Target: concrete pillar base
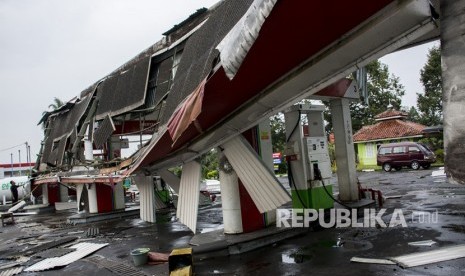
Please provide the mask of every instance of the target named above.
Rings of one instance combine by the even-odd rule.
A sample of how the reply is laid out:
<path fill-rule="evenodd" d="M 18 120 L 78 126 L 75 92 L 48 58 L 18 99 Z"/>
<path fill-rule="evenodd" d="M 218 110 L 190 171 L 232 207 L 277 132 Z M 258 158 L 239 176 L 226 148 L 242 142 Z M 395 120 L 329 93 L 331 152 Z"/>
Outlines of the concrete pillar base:
<path fill-rule="evenodd" d="M 349 106 L 350 102 L 349 99 L 342 98 L 331 100 L 331 110 L 333 126 L 335 138 L 335 145 L 338 181 L 339 189 L 339 199 L 345 202 L 353 202 L 359 200 L 356 172 L 355 152 L 354 147 L 350 111 Z"/>

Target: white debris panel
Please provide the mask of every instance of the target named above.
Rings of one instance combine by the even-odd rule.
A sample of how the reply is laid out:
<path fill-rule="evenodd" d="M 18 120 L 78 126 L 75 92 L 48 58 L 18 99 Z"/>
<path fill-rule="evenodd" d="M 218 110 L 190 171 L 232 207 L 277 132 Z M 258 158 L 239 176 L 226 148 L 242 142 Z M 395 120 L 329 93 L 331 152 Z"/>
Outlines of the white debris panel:
<path fill-rule="evenodd" d="M 281 184 L 279 181 L 263 162 L 258 155 L 244 139 L 240 137 L 236 137 L 222 145 L 224 149 L 223 153 L 224 153 L 230 163 L 260 212 L 261 213 L 271 211 L 292 200 L 291 197 Z"/>
<path fill-rule="evenodd" d="M 45 259 L 25 269 L 24 271 L 31 272 L 48 270 L 56 267 L 60 267 L 65 266 L 86 256 L 108 245 L 108 243 L 94 243 L 82 242 L 84 243 L 79 243 L 72 246 L 69 248 L 74 248 L 77 250 L 62 256 Z"/>
<path fill-rule="evenodd" d="M 188 227 L 195 233 L 196 229 L 197 217 L 198 212 L 199 196 L 201 176 L 201 165 L 194 161 L 182 165 L 182 172 L 179 192 L 178 197 L 177 212 L 176 216 L 180 219 L 178 220 Z"/>
<path fill-rule="evenodd" d="M 426 252 L 414 253 L 400 256 L 391 258 L 389 259 L 397 263 L 404 268 L 412 267 L 424 265 L 435 263 L 443 261 L 451 260 L 465 257 L 465 245 L 461 245 L 457 246 L 452 246 L 434 250 Z"/>
<path fill-rule="evenodd" d="M 272 10 L 277 0 L 255 0 L 244 15 L 224 38 L 217 47 L 220 53 L 221 64 L 225 71 L 225 72 L 229 79 L 233 79 L 238 70 L 250 49 L 253 45 L 258 36 L 262 26 Z"/>

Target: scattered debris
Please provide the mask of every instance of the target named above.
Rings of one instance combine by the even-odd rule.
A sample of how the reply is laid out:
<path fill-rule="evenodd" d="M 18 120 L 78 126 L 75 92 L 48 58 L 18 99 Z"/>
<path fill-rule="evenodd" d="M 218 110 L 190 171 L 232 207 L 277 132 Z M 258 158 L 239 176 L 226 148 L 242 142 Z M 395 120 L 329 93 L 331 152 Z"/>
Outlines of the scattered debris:
<path fill-rule="evenodd" d="M 11 218 L 12 222 L 13 225 L 15 223 L 14 218 L 14 216 L 12 212 L 6 212 L 4 213 L 0 213 L 0 217 L 2 225 L 3 228 L 5 225 L 5 219 L 10 218 Z"/>
<path fill-rule="evenodd" d="M 168 262 L 168 259 L 170 254 L 168 253 L 149 252 L 148 253 L 148 264 L 152 265 L 156 265 L 161 264 Z"/>
<path fill-rule="evenodd" d="M 12 262 L 5 263 L 1 265 L 0 266 L 0 270 L 2 270 L 17 266 L 20 264 L 16 261 L 10 261 Z"/>
<path fill-rule="evenodd" d="M 451 260 L 465 257 L 465 245 L 458 245 L 456 246 L 451 246 L 433 250 L 425 252 L 413 253 L 395 257 L 391 257 L 387 259 L 375 259 L 363 258 L 355 257 L 351 258 L 351 262 L 369 263 L 382 264 L 392 264 L 391 261 L 403 268 L 415 267 L 416 266 L 426 265 L 439 262 Z"/>
<path fill-rule="evenodd" d="M 18 267 L 16 267 L 1 271 L 0 274 L 0 276 L 10 276 L 19 274 L 23 271 L 24 267 L 22 266 Z"/>
<path fill-rule="evenodd" d="M 25 269 L 24 271 L 42 271 L 54 268 L 59 267 L 65 266 L 86 256 L 108 245 L 108 243 L 99 244 L 95 243 L 79 243 L 69 247 L 75 249 L 75 251 L 64 255 L 60 257 L 48 258 L 41 261 Z"/>
<path fill-rule="evenodd" d="M 47 258 L 59 257 L 72 252 L 76 250 L 75 248 L 51 248 L 53 249 L 48 249 L 48 250 L 36 253 L 33 257 L 44 258 L 44 259 Z"/>
<path fill-rule="evenodd" d="M 8 212 L 14 212 L 18 210 L 26 205 L 26 202 L 23 200 L 22 200 L 16 204 L 12 207 L 8 209 Z"/>
<path fill-rule="evenodd" d="M 62 245 L 73 241 L 77 239 L 77 237 L 67 237 L 63 238 L 44 243 L 35 247 L 31 248 L 24 252 L 22 253 L 27 256 L 29 255 L 32 255 L 39 252 L 44 251 L 48 249 Z"/>
<path fill-rule="evenodd" d="M 99 255 L 94 255 L 84 259 L 86 261 L 107 269 L 114 273 L 115 275 L 130 276 L 141 276 L 148 275 L 143 272 L 136 269 L 135 267 L 127 265 L 126 264 L 111 260 Z"/>
<path fill-rule="evenodd" d="M 438 249 L 426 252 L 414 253 L 396 257 L 390 258 L 392 260 L 397 263 L 403 268 L 413 267 L 444 261 L 456 259 L 465 257 L 465 245 L 460 245 L 458 246 L 451 246 Z"/>
<path fill-rule="evenodd" d="M 400 198 L 403 196 L 401 195 L 393 195 L 391 196 L 386 196 L 384 197 L 385 201 L 387 199 L 395 199 Z"/>
<path fill-rule="evenodd" d="M 75 231 L 69 232 L 66 234 L 70 235 L 73 235 L 85 233 L 85 231 L 79 230 L 80 231 Z"/>
<path fill-rule="evenodd" d="M 99 229 L 100 228 L 89 228 L 86 233 L 86 236 L 89 237 L 94 237 L 100 234 Z"/>
<path fill-rule="evenodd" d="M 409 242 L 408 245 L 417 246 L 430 246 L 436 243 L 435 241 L 431 240 L 425 240 L 423 241 Z"/>
<path fill-rule="evenodd" d="M 390 260 L 386 259 L 382 259 L 366 258 L 357 257 L 353 257 L 349 260 L 352 262 L 364 263 L 379 264 L 396 264 L 396 263 Z"/>

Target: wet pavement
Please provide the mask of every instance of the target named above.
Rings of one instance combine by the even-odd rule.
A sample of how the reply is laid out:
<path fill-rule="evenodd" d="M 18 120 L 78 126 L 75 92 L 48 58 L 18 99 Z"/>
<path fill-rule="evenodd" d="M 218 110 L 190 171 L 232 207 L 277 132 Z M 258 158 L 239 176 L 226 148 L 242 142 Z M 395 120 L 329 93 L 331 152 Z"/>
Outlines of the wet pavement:
<path fill-rule="evenodd" d="M 350 262 L 351 257 L 382 258 L 431 250 L 450 245 L 465 244 L 465 186 L 451 184 L 444 180 L 431 177 L 432 169 L 414 171 L 404 170 L 397 172 L 359 172 L 359 180 L 363 187 L 381 190 L 386 200 L 383 207 L 388 209 L 382 220 L 388 221 L 394 208 L 400 208 L 404 214 L 408 227 L 334 228 L 326 229 L 318 227 L 309 228 L 306 233 L 247 253 L 228 256 L 212 253 L 195 258 L 194 267 L 196 275 L 399 275 L 465 275 L 465 258 L 447 261 L 405 269 L 395 265 L 364 264 Z M 89 256 L 62 268 L 43 272 L 26 273 L 22 275 L 128 275 L 128 271 L 132 271 L 130 275 L 168 275 L 168 264 L 135 267 L 130 256 L 130 250 L 141 247 L 147 247 L 156 252 L 168 253 L 174 248 L 187 247 L 193 234 L 187 227 L 174 220 L 175 210 L 157 214 L 157 224 L 144 223 L 138 217 L 84 224 L 72 225 L 66 223 L 66 217 L 75 214 L 75 210 L 16 217 L 16 224 L 0 228 L 0 266 L 15 260 L 24 255 L 45 242 L 68 238 L 75 238 L 74 243 L 85 241 L 96 243 L 108 243 L 110 244 Z M 198 233 L 221 229 L 222 223 L 220 197 L 218 201 L 211 206 L 200 206 L 198 220 Z M 431 246 L 422 247 L 408 245 L 408 242 L 431 240 L 437 242 Z M 22 258 L 23 266 L 40 260 L 40 255 L 28 253 L 29 260 Z M 420 211 L 438 215 L 420 221 Z"/>

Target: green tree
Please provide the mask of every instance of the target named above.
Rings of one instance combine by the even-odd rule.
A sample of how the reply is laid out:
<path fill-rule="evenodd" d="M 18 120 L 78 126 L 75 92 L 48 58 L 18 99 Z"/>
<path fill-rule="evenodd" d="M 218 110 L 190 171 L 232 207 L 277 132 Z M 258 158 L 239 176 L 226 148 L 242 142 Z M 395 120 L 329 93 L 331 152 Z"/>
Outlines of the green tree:
<path fill-rule="evenodd" d="M 408 111 L 406 110 L 407 114 L 408 112 L 407 120 L 413 122 L 420 123 L 420 116 L 417 110 L 413 105 Z"/>
<path fill-rule="evenodd" d="M 362 126 L 374 123 L 374 117 L 378 114 L 386 110 L 390 106 L 396 110 L 400 110 L 401 106 L 402 98 L 405 94 L 405 90 L 402 84 L 400 84 L 399 78 L 389 72 L 388 66 L 376 60 L 370 63 L 366 66 L 368 76 L 367 87 L 369 95 L 368 98 L 368 105 L 360 102 L 351 104 L 353 132 L 359 130 Z"/>
<path fill-rule="evenodd" d="M 283 152 L 285 148 L 286 140 L 285 128 L 284 121 L 284 115 L 282 112 L 270 117 L 271 132 L 272 144 L 273 152 Z"/>
<path fill-rule="evenodd" d="M 440 48 L 436 46 L 429 50 L 427 61 L 420 72 L 420 80 L 424 88 L 424 93 L 417 93 L 418 98 L 417 101 L 417 105 L 420 115 L 420 123 L 431 126 L 442 124 L 442 94 L 441 61 Z"/>
<path fill-rule="evenodd" d="M 352 102 L 350 106 L 353 132 L 357 131 L 365 125 L 373 124 L 376 115 L 386 110 L 390 105 L 393 109 L 400 110 L 402 97 L 405 93 L 405 90 L 398 77 L 390 73 L 387 65 L 376 60 L 370 63 L 366 66 L 367 72 L 368 105 L 364 102 L 358 101 Z M 329 108 L 326 109 L 325 118 L 328 124 L 326 127 L 327 132 L 332 132 L 332 127 L 331 116 Z M 328 103 L 325 100 L 324 104 L 328 107 Z"/>
<path fill-rule="evenodd" d="M 272 149 L 274 153 L 281 152 L 284 157 L 284 152 L 286 145 L 286 137 L 285 128 L 284 115 L 282 112 L 270 117 L 271 132 L 272 144 Z M 279 164 L 277 173 L 282 174 L 287 173 L 287 164 L 283 159 L 282 162 Z"/>
<path fill-rule="evenodd" d="M 218 178 L 218 165 L 219 161 L 218 156 L 218 152 L 216 148 L 214 148 L 209 151 L 200 157 L 202 168 L 202 178 L 205 179 Z"/>

